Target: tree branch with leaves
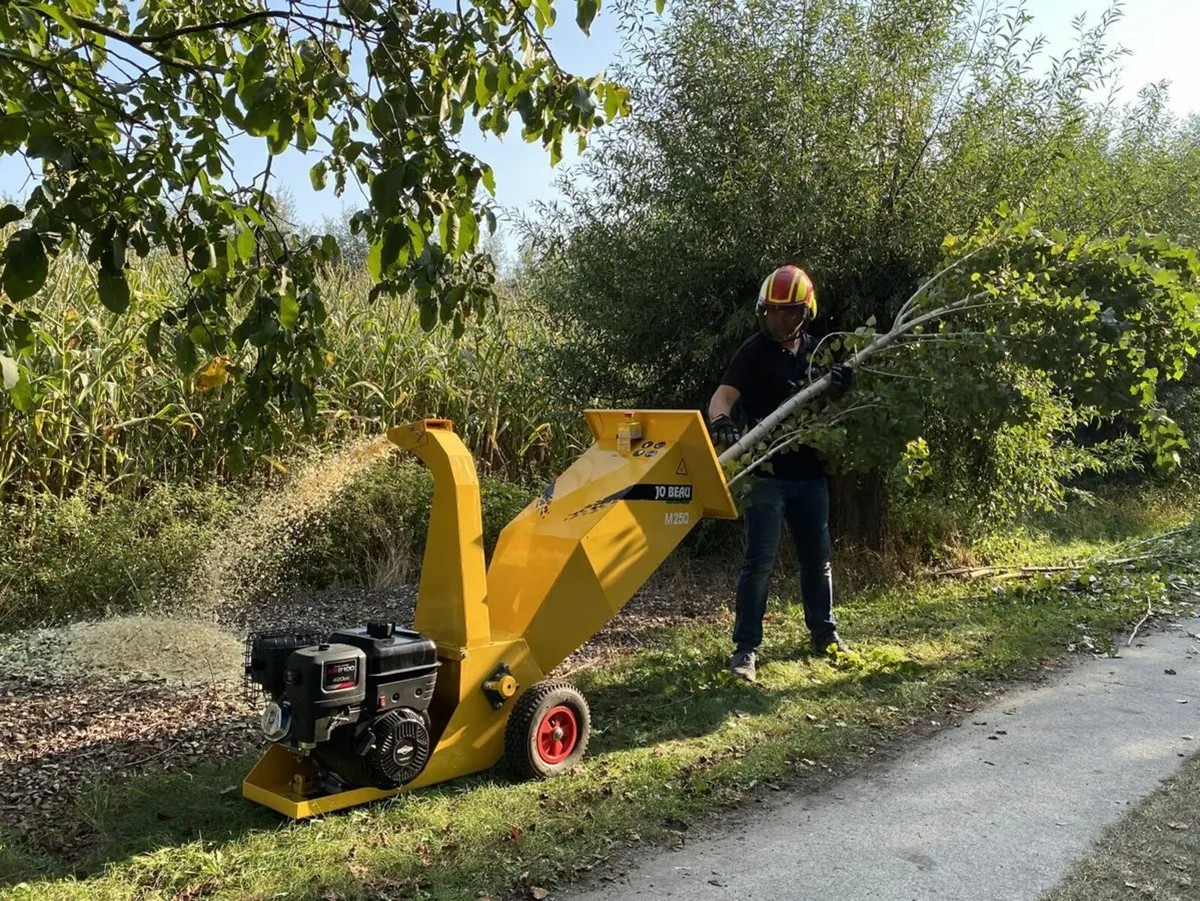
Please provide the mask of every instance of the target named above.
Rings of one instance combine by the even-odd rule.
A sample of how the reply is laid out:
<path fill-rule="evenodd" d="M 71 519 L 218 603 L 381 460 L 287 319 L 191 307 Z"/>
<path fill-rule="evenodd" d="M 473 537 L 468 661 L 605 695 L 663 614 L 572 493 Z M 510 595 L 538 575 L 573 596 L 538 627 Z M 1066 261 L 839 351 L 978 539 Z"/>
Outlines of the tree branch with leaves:
<path fill-rule="evenodd" d="M 772 457 L 801 442 L 837 452 L 852 465 L 896 465 L 908 445 L 923 439 L 923 414 L 931 391 L 939 392 L 939 405 L 954 415 L 956 403 L 965 418 L 981 406 L 995 413 L 998 422 L 1017 425 L 1029 412 L 1014 384 L 1026 379 L 1071 405 L 1081 420 L 1109 421 L 1119 419 L 1135 430 L 1160 467 L 1176 466 L 1187 441 L 1156 399 L 1160 383 L 1182 378 L 1200 343 L 1200 252 L 1161 234 L 1089 239 L 1039 231 L 1031 220 L 1002 208 L 1000 218 L 969 237 L 949 237 L 943 247 L 950 261 L 902 305 L 889 330 L 878 334 L 873 323 L 831 341 L 849 364 L 866 375 L 854 397 L 844 403 L 817 404 L 830 387 L 829 374 L 817 377 L 720 455 L 732 483 L 767 466 Z"/>
<path fill-rule="evenodd" d="M 556 163 L 568 138 L 584 144 L 591 129 L 628 112 L 628 92 L 600 76 L 580 78 L 563 71 L 551 54 L 544 34 L 558 15 L 553 0 L 474 0 L 453 10 L 411 0 L 345 0 L 319 8 L 301 1 L 217 0 L 200 5 L 174 0 L 144 0 L 134 9 L 100 0 L 9 0 L 0 10 L 0 153 L 40 163 L 39 181 L 22 204 L 0 207 L 0 225 L 11 233 L 0 254 L 0 362 L 9 399 L 18 412 L 34 406 L 26 363 L 37 334 L 37 297 L 55 257 L 79 251 L 95 266 L 98 300 L 116 315 L 135 302 L 128 274 L 130 256 L 166 252 L 178 257 L 187 274 L 187 293 L 150 325 L 145 337 L 155 353 L 170 357 L 185 374 L 218 360 L 242 391 L 236 416 L 222 425 L 235 449 L 268 438 L 279 416 L 316 414 L 315 388 L 325 368 L 325 309 L 316 274 L 338 255 L 331 236 L 299 240 L 275 218 L 270 160 L 289 149 L 311 156 L 310 177 L 315 190 L 363 190 L 370 203 L 352 222 L 368 243 L 375 297 L 413 295 L 427 329 L 442 322 L 461 334 L 467 317 L 488 307 L 495 279 L 492 263 L 480 249 L 481 229 L 495 227 L 493 171 L 459 145 L 458 137 L 469 115 L 485 133 L 504 136 L 517 115 L 523 139 L 541 144 Z M 242 188 L 234 179 L 232 147 L 243 136 L 260 139 L 266 164 L 259 184 Z M 576 0 L 576 22 L 587 33 L 600 0 Z"/>

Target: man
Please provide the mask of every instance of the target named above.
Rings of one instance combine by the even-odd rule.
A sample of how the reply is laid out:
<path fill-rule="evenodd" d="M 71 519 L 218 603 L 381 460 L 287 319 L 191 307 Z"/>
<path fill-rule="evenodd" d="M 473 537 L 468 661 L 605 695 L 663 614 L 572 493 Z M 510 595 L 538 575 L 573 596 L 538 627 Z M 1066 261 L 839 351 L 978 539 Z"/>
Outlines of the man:
<path fill-rule="evenodd" d="M 832 608 L 828 490 L 822 463 L 815 450 L 800 444 L 771 458 L 772 472 L 751 474 L 751 483 L 742 501 L 747 547 L 737 586 L 733 637 L 735 649 L 730 662 L 731 673 L 752 683 L 756 677 L 756 649 L 760 645 L 770 579 L 776 562 L 784 522 L 789 528 L 799 561 L 801 598 L 815 651 L 849 650 L 838 635 Z M 772 272 L 761 285 L 756 307 L 760 329 L 735 352 L 709 405 L 710 428 L 716 445 L 728 447 L 742 436 L 731 412 L 737 401 L 753 426 L 808 383 L 809 356 L 815 345 L 805 329 L 818 310 L 813 285 L 805 271 L 789 264 Z M 853 373 L 848 365 L 833 366 L 831 396 L 838 398 L 851 388 Z"/>

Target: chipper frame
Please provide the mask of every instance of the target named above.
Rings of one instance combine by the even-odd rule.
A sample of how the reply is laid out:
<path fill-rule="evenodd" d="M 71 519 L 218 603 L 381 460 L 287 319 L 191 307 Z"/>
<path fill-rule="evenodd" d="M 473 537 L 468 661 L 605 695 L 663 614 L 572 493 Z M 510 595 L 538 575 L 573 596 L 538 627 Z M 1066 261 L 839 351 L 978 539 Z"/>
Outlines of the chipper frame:
<path fill-rule="evenodd" d="M 472 457 L 447 420 L 428 419 L 388 430 L 390 441 L 418 455 L 434 476 L 434 493 L 413 629 L 436 644 L 436 685 L 426 713 L 430 752 L 420 775 L 398 788 L 353 787 L 331 792 L 319 785 L 313 759 L 274 743 L 244 781 L 243 796 L 298 820 L 489 769 L 506 753 L 506 741 L 522 744 L 546 766 L 531 775 L 554 775 L 553 764 L 566 760 L 575 744 L 586 741 L 586 704 L 579 695 L 582 711 L 561 703 L 551 709 L 522 710 L 522 702 L 548 698 L 561 683 L 541 683 L 547 674 L 612 619 L 702 517 L 736 518 L 736 510 L 704 423 L 698 412 L 592 410 L 585 413 L 595 443 L 503 529 L 486 573 L 478 477 Z"/>

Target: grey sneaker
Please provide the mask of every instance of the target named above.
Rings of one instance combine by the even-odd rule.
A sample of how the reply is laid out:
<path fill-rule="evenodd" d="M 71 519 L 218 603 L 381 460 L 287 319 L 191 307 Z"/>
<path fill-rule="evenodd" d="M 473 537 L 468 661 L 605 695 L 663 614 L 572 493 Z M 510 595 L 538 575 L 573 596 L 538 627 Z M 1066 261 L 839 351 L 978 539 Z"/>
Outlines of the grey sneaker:
<path fill-rule="evenodd" d="M 751 683 L 756 682 L 756 656 L 754 651 L 737 651 L 731 656 L 730 667 L 730 672 L 735 676 Z"/>
<path fill-rule="evenodd" d="M 814 652 L 820 654 L 850 653 L 850 648 L 841 638 L 836 631 L 825 635 L 812 637 L 812 644 Z"/>

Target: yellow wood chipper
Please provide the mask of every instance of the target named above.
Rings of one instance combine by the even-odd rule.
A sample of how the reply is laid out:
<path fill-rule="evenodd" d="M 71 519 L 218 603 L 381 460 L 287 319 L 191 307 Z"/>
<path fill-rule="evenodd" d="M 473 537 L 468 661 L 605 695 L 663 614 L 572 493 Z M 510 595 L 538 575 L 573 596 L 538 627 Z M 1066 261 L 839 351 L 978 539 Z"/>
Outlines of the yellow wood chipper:
<path fill-rule="evenodd" d="M 246 681 L 265 700 L 261 727 L 272 744 L 244 781 L 243 796 L 298 820 L 489 769 L 504 756 L 518 776 L 544 778 L 567 771 L 585 754 L 591 717 L 585 697 L 571 685 L 544 677 L 613 618 L 702 517 L 736 518 L 736 510 L 704 422 L 698 412 L 593 410 L 585 413 L 595 443 L 502 530 L 489 566 L 485 567 L 479 487 L 474 460 L 447 420 L 426 420 L 390 429 L 388 439 L 424 461 L 434 477 L 434 493 L 413 629 L 381 621 L 327 634 L 275 631 L 247 638 Z"/>

